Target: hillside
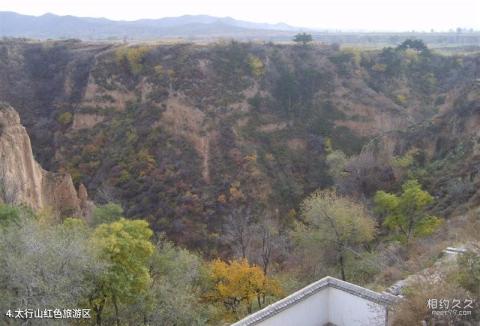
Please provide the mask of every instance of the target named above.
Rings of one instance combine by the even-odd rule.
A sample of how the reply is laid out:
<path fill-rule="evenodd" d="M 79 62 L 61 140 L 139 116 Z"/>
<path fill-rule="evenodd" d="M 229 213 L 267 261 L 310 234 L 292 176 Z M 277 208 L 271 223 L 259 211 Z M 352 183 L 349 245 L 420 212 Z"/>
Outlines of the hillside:
<path fill-rule="evenodd" d="M 335 181 L 327 166 L 326 157 L 330 150 L 341 150 L 354 161 L 365 144 L 379 141 L 385 145 L 363 176 L 350 173 L 343 181 L 347 193 L 368 195 L 379 189 L 396 189 L 401 176 L 391 161 L 416 148 L 415 167 L 430 171 L 424 182 L 445 207 L 437 207 L 450 213 L 463 204 L 478 204 L 476 190 L 479 176 L 471 168 L 478 165 L 478 95 L 479 57 L 443 56 L 415 49 L 363 52 L 326 46 L 309 47 L 236 43 L 222 43 L 204 46 L 188 44 L 131 47 L 70 42 L 45 42 L 3 41 L 0 45 L 0 98 L 18 109 L 31 137 L 36 157 L 46 169 L 70 172 L 76 184 L 84 183 L 94 200 L 100 203 L 115 201 L 122 203 L 127 216 L 148 218 L 155 230 L 163 231 L 178 242 L 209 251 L 218 246 L 223 222 L 234 208 L 249 206 L 251 210 L 275 215 L 286 223 L 294 216 L 302 199 L 315 189 L 332 186 Z M 447 166 L 459 163 L 466 169 L 454 172 Z"/>
<path fill-rule="evenodd" d="M 369 51 L 322 44 L 295 45 L 221 42 L 202 45 L 189 43 L 125 45 L 74 41 L 34 41 L 13 39 L 0 41 L 0 253 L 0 295 L 0 309 L 24 305 L 54 307 L 88 307 L 96 325 L 132 324 L 173 325 L 220 325 L 231 323 L 329 274 L 380 292 L 398 283 L 405 299 L 393 307 L 393 325 L 407 326 L 434 319 L 424 304 L 428 298 L 454 297 L 478 299 L 480 175 L 480 55 L 440 54 L 419 40 L 407 40 L 398 46 Z M 443 264 L 442 251 L 447 247 L 459 248 L 458 257 Z M 471 310 L 477 319 L 478 305 Z"/>

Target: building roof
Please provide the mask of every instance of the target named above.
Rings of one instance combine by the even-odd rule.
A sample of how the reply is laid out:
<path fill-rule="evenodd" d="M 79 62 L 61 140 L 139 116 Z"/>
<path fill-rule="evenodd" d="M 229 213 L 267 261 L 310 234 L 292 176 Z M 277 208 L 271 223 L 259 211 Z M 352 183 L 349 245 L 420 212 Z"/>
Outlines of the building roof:
<path fill-rule="evenodd" d="M 250 315 L 243 319 L 233 324 L 232 326 L 244 326 L 255 325 L 279 313 L 317 293 L 326 288 L 334 288 L 368 300 L 381 305 L 388 306 L 396 300 L 396 297 L 387 293 L 378 293 L 360 286 L 331 277 L 328 276 L 305 287 L 281 300 L 278 301 L 255 313 Z"/>

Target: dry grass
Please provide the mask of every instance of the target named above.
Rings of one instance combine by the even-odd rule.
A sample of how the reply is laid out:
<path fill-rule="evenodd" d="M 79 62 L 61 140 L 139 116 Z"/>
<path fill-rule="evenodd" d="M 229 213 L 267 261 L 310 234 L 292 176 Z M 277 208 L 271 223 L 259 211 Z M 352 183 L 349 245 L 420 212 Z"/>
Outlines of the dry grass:
<path fill-rule="evenodd" d="M 461 320 L 454 316 L 438 317 L 434 317 L 427 304 L 429 299 L 446 299 L 452 301 L 454 297 L 461 299 L 470 297 L 466 291 L 455 285 L 449 282 L 432 282 L 429 280 L 425 279 L 409 287 L 411 290 L 406 296 L 405 300 L 401 301 L 394 309 L 393 312 L 392 325 L 397 326 L 404 326 L 421 325 L 423 321 L 426 321 L 428 325 L 434 320 L 440 324 L 438 325 L 456 325 Z M 453 322 L 450 324 L 447 322 Z"/>

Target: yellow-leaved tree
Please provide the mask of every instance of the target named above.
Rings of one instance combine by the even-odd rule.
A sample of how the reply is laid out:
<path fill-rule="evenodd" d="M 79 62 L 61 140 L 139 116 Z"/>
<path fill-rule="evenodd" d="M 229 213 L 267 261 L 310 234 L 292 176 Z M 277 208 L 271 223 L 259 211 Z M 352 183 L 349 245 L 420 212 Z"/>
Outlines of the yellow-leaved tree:
<path fill-rule="evenodd" d="M 260 267 L 254 265 L 250 265 L 246 259 L 234 260 L 227 262 L 217 259 L 210 263 L 209 270 L 209 276 L 211 284 L 211 288 L 206 297 L 209 302 L 222 305 L 225 313 L 223 318 L 229 321 L 235 320 L 247 313 L 251 313 L 256 308 L 261 309 L 271 299 L 277 298 L 282 295 L 282 290 L 280 284 L 275 280 L 266 276 Z"/>
<path fill-rule="evenodd" d="M 360 247 L 365 244 L 374 239 L 376 224 L 374 220 L 368 213 L 364 205 L 360 202 L 348 197 L 340 195 L 334 190 L 320 190 L 313 193 L 302 202 L 302 211 L 303 223 L 298 223 L 294 233 L 294 237 L 302 248 L 308 252 L 312 253 L 311 259 L 314 259 L 314 255 L 335 255 L 342 279 L 346 281 L 346 261 L 347 253 L 352 252 L 357 254 Z"/>
<path fill-rule="evenodd" d="M 144 69 L 144 61 L 146 56 L 150 50 L 150 48 L 146 46 L 137 46 L 135 47 L 124 47 L 117 49 L 116 54 L 116 59 L 118 64 L 122 64 L 127 66 L 130 71 L 133 75 L 139 75 Z"/>

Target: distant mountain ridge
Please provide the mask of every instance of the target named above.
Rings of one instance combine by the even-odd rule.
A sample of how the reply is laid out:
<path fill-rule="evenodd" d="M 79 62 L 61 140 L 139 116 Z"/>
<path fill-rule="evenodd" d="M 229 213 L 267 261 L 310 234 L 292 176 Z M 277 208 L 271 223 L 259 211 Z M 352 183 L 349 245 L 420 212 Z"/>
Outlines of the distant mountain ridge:
<path fill-rule="evenodd" d="M 147 39 L 177 37 L 189 38 L 216 37 L 262 38 L 289 35 L 302 29 L 282 23 L 275 24 L 246 22 L 229 17 L 216 17 L 205 15 L 188 15 L 177 17 L 169 17 L 157 19 L 144 19 L 133 21 L 116 21 L 103 18 L 96 18 L 54 15 L 49 13 L 41 16 L 34 16 L 24 15 L 12 12 L 0 12 L 0 37 L 22 37 L 42 39 L 53 38 L 105 39 L 121 39 L 125 37 L 133 39 Z"/>

